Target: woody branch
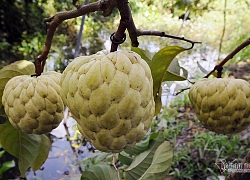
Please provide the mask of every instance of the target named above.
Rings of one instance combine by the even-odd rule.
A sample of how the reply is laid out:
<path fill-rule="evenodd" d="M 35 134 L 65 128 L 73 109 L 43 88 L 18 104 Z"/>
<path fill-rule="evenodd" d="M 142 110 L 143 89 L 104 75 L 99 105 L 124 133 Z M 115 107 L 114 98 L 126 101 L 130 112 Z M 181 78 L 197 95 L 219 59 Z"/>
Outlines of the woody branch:
<path fill-rule="evenodd" d="M 217 77 L 220 78 L 221 78 L 223 68 L 224 64 L 234 57 L 236 54 L 250 44 L 250 38 L 249 38 L 243 42 L 238 46 L 227 56 L 217 65 L 215 66 L 213 70 L 206 75 L 205 78 L 207 78 L 216 71 L 217 71 Z"/>
<path fill-rule="evenodd" d="M 192 44 L 192 45 L 189 49 L 193 48 L 194 44 L 199 42 L 192 41 L 181 37 L 169 35 L 164 32 L 160 31 L 149 31 L 141 30 L 137 29 L 134 23 L 132 16 L 131 10 L 129 6 L 129 2 L 126 0 L 102 0 L 97 2 L 96 2 L 85 5 L 84 4 L 78 5 L 74 4 L 76 8 L 75 10 L 60 12 L 51 17 L 44 20 L 47 26 L 47 34 L 44 48 L 41 54 L 37 57 L 35 62 L 36 70 L 36 75 L 40 75 L 43 71 L 46 60 L 51 47 L 53 37 L 56 30 L 59 25 L 65 20 L 74 18 L 91 13 L 92 12 L 101 11 L 103 12 L 103 16 L 107 17 L 113 12 L 114 8 L 118 8 L 121 17 L 119 26 L 113 37 L 113 39 L 110 52 L 112 52 L 117 50 L 119 43 L 116 42 L 121 42 L 124 37 L 126 29 L 128 31 L 132 46 L 137 47 L 139 46 L 138 37 L 146 35 L 155 36 L 166 37 L 180 40 L 188 42 Z"/>

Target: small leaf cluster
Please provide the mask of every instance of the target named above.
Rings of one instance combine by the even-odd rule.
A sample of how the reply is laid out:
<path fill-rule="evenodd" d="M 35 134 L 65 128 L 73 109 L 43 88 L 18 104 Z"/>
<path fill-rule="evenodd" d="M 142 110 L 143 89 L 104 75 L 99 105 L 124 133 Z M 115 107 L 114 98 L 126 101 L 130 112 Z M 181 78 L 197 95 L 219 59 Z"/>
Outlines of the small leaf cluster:
<path fill-rule="evenodd" d="M 165 141 L 162 131 L 157 133 L 153 133 L 150 135 L 145 136 L 141 142 L 137 143 L 135 147 L 129 150 L 125 150 L 118 154 L 117 158 L 116 163 L 120 172 L 122 179 L 129 180 L 151 180 L 164 179 L 169 172 L 173 157 L 172 148 L 169 142 Z M 115 170 L 112 166 L 106 163 L 106 158 L 111 156 L 107 152 L 106 155 L 102 156 L 103 153 L 100 153 L 96 155 L 95 154 L 91 157 L 87 158 L 88 160 L 93 159 L 97 164 L 92 166 L 83 172 L 81 179 L 82 180 L 98 179 L 102 180 L 119 179 Z"/>

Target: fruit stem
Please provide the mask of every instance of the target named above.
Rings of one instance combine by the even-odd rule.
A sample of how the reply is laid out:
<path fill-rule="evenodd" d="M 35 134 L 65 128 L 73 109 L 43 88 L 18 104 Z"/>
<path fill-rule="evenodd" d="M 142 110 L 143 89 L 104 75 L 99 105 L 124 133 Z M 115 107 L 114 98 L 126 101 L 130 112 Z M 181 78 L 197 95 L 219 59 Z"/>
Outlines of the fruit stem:
<path fill-rule="evenodd" d="M 118 4 L 117 2 L 117 7 L 120 13 L 121 19 L 120 18 L 120 23 L 116 32 L 115 32 L 111 46 L 110 52 L 118 51 L 117 50 L 119 44 L 113 42 L 120 42 L 123 40 L 124 36 L 125 30 L 128 29 L 130 37 L 132 42 L 132 46 L 139 46 L 139 43 L 137 39 L 136 28 L 133 20 L 131 11 L 128 0 L 120 0 Z M 132 35 L 132 39 L 131 37 Z"/>
<path fill-rule="evenodd" d="M 118 168 L 117 168 L 115 163 L 116 161 L 116 155 L 117 154 L 113 153 L 112 160 L 112 165 L 116 171 L 117 173 L 118 180 L 122 180 L 120 178 L 120 174 Z"/>

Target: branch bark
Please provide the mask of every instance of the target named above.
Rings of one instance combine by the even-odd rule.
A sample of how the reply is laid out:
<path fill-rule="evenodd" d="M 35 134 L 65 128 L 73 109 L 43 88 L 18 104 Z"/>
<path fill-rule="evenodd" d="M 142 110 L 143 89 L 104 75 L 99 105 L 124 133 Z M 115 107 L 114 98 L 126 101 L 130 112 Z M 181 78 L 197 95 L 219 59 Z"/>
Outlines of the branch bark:
<path fill-rule="evenodd" d="M 157 36 L 170 38 L 184 41 L 191 43 L 191 47 L 186 49 L 187 50 L 192 49 L 194 45 L 194 44 L 198 43 L 202 43 L 201 42 L 195 41 L 190 40 L 185 38 L 186 37 L 181 37 L 167 34 L 164 32 L 160 31 L 144 30 L 140 30 L 138 28 L 136 32 L 137 36 L 149 35 L 152 36 Z"/>
<path fill-rule="evenodd" d="M 76 8 L 75 10 L 60 12 L 51 17 L 44 20 L 47 26 L 47 34 L 45 42 L 45 46 L 41 54 L 37 57 L 35 62 L 36 70 L 36 76 L 39 76 L 43 71 L 46 60 L 51 47 L 53 37 L 55 32 L 57 28 L 64 20 L 78 17 L 93 12 L 98 11 L 102 11 L 104 16 L 109 16 L 112 12 L 114 8 L 118 8 L 121 18 L 120 23 L 117 30 L 112 38 L 111 51 L 112 52 L 117 50 L 119 44 L 122 43 L 125 37 L 125 32 L 127 28 L 129 35 L 131 40 L 132 46 L 137 47 L 139 46 L 138 37 L 144 35 L 151 35 L 176 39 L 185 41 L 190 43 L 193 45 L 187 49 L 192 49 L 195 43 L 201 43 L 186 39 L 183 37 L 174 36 L 166 34 L 160 31 L 148 31 L 138 30 L 135 25 L 133 20 L 131 11 L 128 0 L 100 0 L 102 1 L 91 3 L 86 5 L 82 4 L 80 5 L 75 4 L 77 1 L 73 1 Z"/>
<path fill-rule="evenodd" d="M 217 65 L 214 68 L 211 72 L 204 77 L 204 78 L 208 78 L 211 74 L 217 70 L 218 74 L 219 79 L 220 78 L 222 73 L 223 66 L 226 62 L 234 57 L 234 55 L 235 55 L 240 51 L 250 44 L 250 38 L 249 38 L 246 40 L 232 51 L 230 54 Z"/>
<path fill-rule="evenodd" d="M 47 27 L 47 34 L 45 42 L 45 46 L 42 53 L 37 57 L 35 62 L 36 70 L 36 75 L 40 75 L 43 71 L 46 60 L 51 47 L 53 37 L 55 32 L 57 28 L 64 20 L 74 18 L 85 15 L 86 14 L 97 11 L 103 11 L 103 15 L 105 16 L 109 16 L 112 12 L 116 5 L 117 0 L 102 0 L 102 1 L 91 3 L 87 5 L 76 5 L 77 9 L 69 11 L 61 12 L 60 12 L 49 18 L 47 18 L 43 21 L 46 23 Z"/>
<path fill-rule="evenodd" d="M 136 48 L 139 44 L 138 39 L 137 41 L 136 29 L 132 16 L 131 10 L 129 6 L 129 4 L 127 0 L 120 0 L 118 4 L 117 3 L 117 7 L 120 13 L 121 18 L 120 23 L 118 27 L 118 29 L 114 35 L 114 38 L 111 45 L 111 52 L 116 51 L 118 47 L 118 43 L 114 43 L 114 41 L 119 42 L 121 42 L 124 37 L 125 30 L 128 29 L 129 35 L 132 42 L 132 46 L 136 46 Z"/>

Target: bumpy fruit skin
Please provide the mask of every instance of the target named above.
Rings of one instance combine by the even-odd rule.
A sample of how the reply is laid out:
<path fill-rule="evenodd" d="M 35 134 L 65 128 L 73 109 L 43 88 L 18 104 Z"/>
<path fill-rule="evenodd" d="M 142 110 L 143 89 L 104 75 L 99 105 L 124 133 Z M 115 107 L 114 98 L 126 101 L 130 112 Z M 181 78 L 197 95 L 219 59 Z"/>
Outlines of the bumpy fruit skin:
<path fill-rule="evenodd" d="M 31 62 L 26 60 L 18 60 L 20 61 L 15 61 L 15 62 L 5 66 L 1 69 L 0 70 L 0 110 L 2 106 L 2 101 L 1 101 L 4 89 L 5 86 L 8 81 L 12 78 L 16 76 L 23 75 L 28 75 L 35 74 L 35 68 L 34 63 Z"/>
<path fill-rule="evenodd" d="M 247 128 L 250 123 L 250 86 L 248 82 L 244 80 L 239 79 L 225 78 L 218 78 L 214 79 L 205 79 L 199 80 L 190 88 L 189 96 L 191 103 L 195 109 L 197 117 L 204 126 L 206 128 L 217 133 L 224 134 L 228 134 L 237 133 L 242 131 Z"/>
<path fill-rule="evenodd" d="M 53 129 L 57 127 L 62 120 L 63 116 L 64 105 L 62 100 L 60 96 L 60 88 L 59 84 L 61 76 L 61 74 L 53 71 L 44 73 L 38 77 L 27 75 L 16 76 L 8 81 L 5 87 L 2 98 L 2 102 L 4 106 L 5 111 L 8 117 L 11 124 L 16 128 L 26 133 L 41 134 L 49 132 Z"/>
<path fill-rule="evenodd" d="M 154 113 L 155 105 L 153 95 L 153 83 L 150 69 L 146 62 L 137 54 L 133 52 L 123 51 L 119 51 L 110 53 L 101 51 L 93 55 L 79 57 L 69 64 L 63 73 L 60 84 L 61 84 L 62 99 L 69 108 L 72 114 L 78 123 L 79 130 L 98 150 L 106 152 L 119 152 L 125 149 L 132 148 L 135 144 L 143 138 L 150 127 Z"/>

